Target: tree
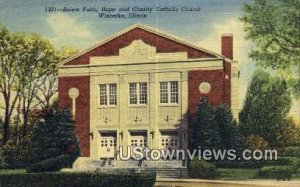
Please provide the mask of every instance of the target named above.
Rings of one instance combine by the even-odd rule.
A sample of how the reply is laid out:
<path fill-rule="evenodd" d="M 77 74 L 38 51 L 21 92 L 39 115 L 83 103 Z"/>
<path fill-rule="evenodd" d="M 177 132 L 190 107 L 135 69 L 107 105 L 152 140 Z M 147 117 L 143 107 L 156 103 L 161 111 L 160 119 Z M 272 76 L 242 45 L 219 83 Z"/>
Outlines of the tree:
<path fill-rule="evenodd" d="M 293 121 L 293 119 L 289 117 L 289 118 L 286 119 L 284 125 L 284 129 L 283 133 L 279 136 L 279 139 L 283 147 L 284 146 L 300 146 L 300 126 L 296 126 L 298 125 Z"/>
<path fill-rule="evenodd" d="M 253 150 L 251 151 L 258 150 L 263 150 L 268 149 L 269 145 L 264 138 L 258 135 L 251 135 L 247 137 L 247 145 L 248 149 Z"/>
<path fill-rule="evenodd" d="M 64 59 L 77 52 L 79 50 L 72 48 L 63 48 L 59 51 L 56 51 L 53 45 L 47 40 L 36 34 L 16 33 L 10 33 L 5 27 L 0 25 L 0 88 L 0 93 L 3 95 L 5 107 L 4 105 L 5 112 L 3 128 L 3 145 L 7 142 L 10 136 L 10 125 L 13 112 L 16 108 L 17 116 L 22 118 L 22 136 L 26 136 L 29 116 L 30 112 L 33 108 L 41 106 L 46 108 L 50 106 L 51 99 L 57 92 L 57 73 L 58 63 Z"/>
<path fill-rule="evenodd" d="M 3 127 L 2 129 L 4 122 L 3 123 L 3 118 L 1 115 L 0 117 L 0 139 L 2 139 L 3 133 Z M 2 147 L 0 143 L 0 149 Z"/>
<path fill-rule="evenodd" d="M 45 109 L 42 113 L 42 117 L 36 129 L 33 130 L 31 141 L 31 151 L 29 159 L 30 163 L 34 163 L 61 155 L 70 155 L 74 160 L 79 154 L 79 147 L 75 133 L 74 135 L 75 124 L 71 114 L 68 110 L 58 110 L 50 108 L 51 109 Z"/>
<path fill-rule="evenodd" d="M 57 66 L 53 66 L 50 74 L 46 74 L 44 78 L 43 77 L 44 82 L 43 84 L 39 84 L 37 87 L 39 95 L 38 93 L 36 96 L 36 98 L 41 106 L 43 107 L 41 108 L 49 108 L 50 106 L 51 101 L 58 91 L 57 83 L 58 71 L 58 64 L 55 65 Z M 75 48 L 69 47 L 64 47 L 56 53 L 58 59 L 57 62 L 60 62 L 77 53 L 78 53 L 79 50 Z"/>
<path fill-rule="evenodd" d="M 281 78 L 276 77 L 272 77 L 267 73 L 261 70 L 255 72 L 251 82 L 248 88 L 244 104 L 242 109 L 239 115 L 240 124 L 243 134 L 247 137 L 251 135 L 255 135 L 263 138 L 272 147 L 280 146 L 280 142 L 278 138 L 283 132 L 285 120 L 290 109 L 291 105 L 291 98 L 290 94 L 288 90 L 286 81 Z"/>
<path fill-rule="evenodd" d="M 215 117 L 216 123 L 218 127 L 220 138 L 220 148 L 228 150 L 229 149 L 233 149 L 240 153 L 241 151 L 245 149 L 246 141 L 239 128 L 236 121 L 234 119 L 230 108 L 225 104 L 221 104 L 215 108 Z"/>
<path fill-rule="evenodd" d="M 25 48 L 23 40 L 19 37 L 15 35 L 10 34 L 8 30 L 4 26 L 0 25 L 0 93 L 2 94 L 4 101 L 4 108 L 5 110 L 3 128 L 3 136 L 2 140 L 4 145 L 7 141 L 9 137 L 10 132 L 9 131 L 10 122 L 13 111 L 22 89 L 25 85 L 21 81 L 23 77 L 21 68 L 21 64 L 20 62 L 24 55 Z"/>
<path fill-rule="evenodd" d="M 244 27 L 247 34 L 246 37 L 256 45 L 249 55 L 257 64 L 264 68 L 267 67 L 271 68 L 283 76 L 287 80 L 295 95 L 300 97 L 300 80 L 299 76 L 300 72 L 300 22 L 300 0 L 255 0 L 253 4 L 245 4 L 243 11 L 244 13 L 241 19 L 244 23 Z"/>
<path fill-rule="evenodd" d="M 206 97 L 202 97 L 198 106 L 196 116 L 192 124 L 192 137 L 193 137 L 192 141 L 192 145 L 195 150 L 199 147 L 203 149 L 215 149 L 219 148 L 220 140 L 219 134 L 219 130 L 215 120 L 214 109 L 209 103 Z"/>
<path fill-rule="evenodd" d="M 45 84 L 45 82 L 50 75 L 54 74 L 58 61 L 55 50 L 52 44 L 47 40 L 43 38 L 36 34 L 15 33 L 15 35 L 21 39 L 19 40 L 23 40 L 23 45 L 27 47 L 22 51 L 24 54 L 19 64 L 22 76 L 19 80 L 24 86 L 21 90 L 20 94 L 21 100 L 23 122 L 22 133 L 24 137 L 27 131 L 28 121 L 29 115 L 32 108 L 36 105 L 35 99 L 38 94 L 38 86 Z"/>
<path fill-rule="evenodd" d="M 22 111 L 23 121 L 23 136 L 27 135 L 26 134 L 27 124 L 30 112 L 32 108 L 40 104 L 42 108 L 49 108 L 50 106 L 51 100 L 58 90 L 57 84 L 58 68 L 58 63 L 71 56 L 78 52 L 78 49 L 69 47 L 64 47 L 59 51 L 55 51 L 53 45 L 47 40 L 37 35 L 30 35 L 28 42 L 31 48 L 28 51 L 28 64 L 24 66 L 26 71 L 29 67 L 31 71 L 27 71 L 23 74 L 27 77 L 24 80 L 24 84 L 28 85 L 22 89 L 21 95 L 23 99 L 23 107 Z"/>

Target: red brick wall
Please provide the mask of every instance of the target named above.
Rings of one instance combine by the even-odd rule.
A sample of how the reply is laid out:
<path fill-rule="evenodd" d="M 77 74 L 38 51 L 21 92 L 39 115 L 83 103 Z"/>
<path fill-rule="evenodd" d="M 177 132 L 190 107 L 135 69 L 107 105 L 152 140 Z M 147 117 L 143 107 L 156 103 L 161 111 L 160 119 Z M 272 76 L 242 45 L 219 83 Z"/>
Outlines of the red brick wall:
<path fill-rule="evenodd" d="M 231 63 L 229 62 L 224 61 L 224 71 L 225 75 L 223 76 L 225 76 L 224 83 L 225 84 L 224 87 L 224 92 L 225 96 L 224 99 L 224 103 L 226 103 L 230 108 L 231 104 Z"/>
<path fill-rule="evenodd" d="M 111 56 L 119 54 L 119 49 L 128 46 L 132 42 L 138 39 L 142 39 L 146 43 L 151 46 L 155 46 L 157 50 L 157 53 L 182 52 L 188 52 L 188 58 L 197 58 L 214 57 L 212 55 L 185 45 L 181 44 L 166 38 L 147 31 L 143 30 L 139 28 L 136 28 L 98 47 L 94 49 L 67 63 L 66 65 L 89 64 L 89 57 L 94 56 Z"/>
<path fill-rule="evenodd" d="M 195 114 L 197 105 L 198 105 L 201 97 L 203 96 L 207 96 L 208 100 L 211 104 L 216 105 L 220 104 L 224 102 L 224 82 L 223 80 L 224 74 L 223 70 L 195 70 L 193 71 L 189 71 L 188 74 L 188 104 L 189 116 L 193 116 Z M 199 92 L 199 86 L 201 82 L 206 82 L 210 83 L 211 87 L 211 91 L 207 94 L 203 94 Z"/>
<path fill-rule="evenodd" d="M 89 134 L 90 128 L 89 124 L 90 120 L 89 104 L 90 96 L 89 89 L 90 91 L 90 82 L 88 76 L 81 76 L 77 77 L 58 77 L 58 102 L 60 108 L 69 108 L 72 112 L 72 101 L 68 94 L 70 88 L 74 87 L 79 90 L 79 95 L 76 100 L 76 114 L 75 118 L 76 122 L 76 127 L 75 132 L 79 139 L 80 143 L 81 156 L 89 157 L 90 153 L 90 141 Z"/>
<path fill-rule="evenodd" d="M 223 35 L 221 39 L 222 40 L 221 43 L 221 51 L 222 55 L 226 57 L 226 58 L 233 59 L 233 38 L 232 34 L 228 34 L 230 35 Z"/>

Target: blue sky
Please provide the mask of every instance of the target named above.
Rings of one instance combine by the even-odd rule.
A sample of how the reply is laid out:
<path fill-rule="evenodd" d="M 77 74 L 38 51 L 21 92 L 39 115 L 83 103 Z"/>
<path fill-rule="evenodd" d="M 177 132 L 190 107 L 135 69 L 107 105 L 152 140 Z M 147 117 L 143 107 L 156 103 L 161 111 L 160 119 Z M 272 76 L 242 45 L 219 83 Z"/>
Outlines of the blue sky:
<path fill-rule="evenodd" d="M 240 98 L 242 103 L 248 83 L 255 68 L 253 64 L 247 55 L 251 48 L 251 44 L 244 39 L 243 25 L 238 19 L 242 13 L 242 8 L 244 3 L 251 3 L 253 0 L 163 0 L 159 1 L 141 0 L 119 0 L 115 1 L 107 0 L 28 0 L 0 0 L 0 23 L 4 24 L 8 29 L 14 32 L 24 31 L 37 33 L 44 36 L 54 43 L 57 48 L 64 46 L 71 46 L 83 49 L 90 46 L 96 42 L 137 22 L 158 28 L 163 31 L 176 35 L 191 42 L 216 52 L 220 52 L 220 40 L 221 34 L 228 33 L 233 33 L 234 39 L 234 58 L 240 62 L 241 77 L 240 82 Z M 180 12 L 154 12 L 147 14 L 147 18 L 133 19 L 104 19 L 98 18 L 98 13 L 88 13 L 84 12 L 70 13 L 45 13 L 45 7 L 55 7 L 59 8 L 66 7 L 76 8 L 77 7 L 81 9 L 83 6 L 100 8 L 103 7 L 117 8 L 124 7 L 180 7 L 201 7 L 201 12 L 190 12 L 186 13 Z"/>
<path fill-rule="evenodd" d="M 54 25 L 48 20 L 54 17 L 60 17 L 57 13 L 50 13 L 46 14 L 44 10 L 46 6 L 61 7 L 81 7 L 85 6 L 98 7 L 136 7 L 167 7 L 179 7 L 183 6 L 194 7 L 201 7 L 201 11 L 196 13 L 161 13 L 157 12 L 149 14 L 147 18 L 139 19 L 99 19 L 96 14 L 86 13 L 64 13 L 65 19 L 69 18 L 75 21 L 79 29 L 85 27 L 94 36 L 88 40 L 80 40 L 70 44 L 80 47 L 87 47 L 92 41 L 92 39 L 100 39 L 109 35 L 137 22 L 144 23 L 172 33 L 191 41 L 197 41 L 207 37 L 207 33 L 212 32 L 215 23 L 223 23 L 232 18 L 236 18 L 240 17 L 242 4 L 246 2 L 251 2 L 251 0 L 202 0 L 176 1 L 165 0 L 159 1 L 137 0 L 114 1 L 102 0 L 77 0 L 73 1 L 67 0 L 28 0 L 24 1 L 20 0 L 0 0 L 0 23 L 5 24 L 10 30 L 15 31 L 37 32 L 49 38 L 55 37 L 56 34 L 53 27 L 63 23 L 64 19 Z"/>

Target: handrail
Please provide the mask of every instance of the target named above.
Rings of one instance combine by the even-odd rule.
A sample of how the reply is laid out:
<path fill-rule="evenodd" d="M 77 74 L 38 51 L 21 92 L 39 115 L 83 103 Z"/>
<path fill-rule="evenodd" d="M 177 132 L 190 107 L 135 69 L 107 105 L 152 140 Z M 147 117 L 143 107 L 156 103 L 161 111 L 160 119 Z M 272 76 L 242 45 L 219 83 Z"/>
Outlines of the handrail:
<path fill-rule="evenodd" d="M 109 158 L 108 157 L 104 159 L 101 165 L 101 167 L 104 167 L 106 164 Z"/>
<path fill-rule="evenodd" d="M 187 167 L 187 163 L 188 159 L 187 158 L 182 161 L 182 165 L 183 167 Z"/>
<path fill-rule="evenodd" d="M 118 159 L 117 158 L 119 151 L 120 150 L 116 150 L 114 155 L 114 159 Z"/>
<path fill-rule="evenodd" d="M 141 167 L 143 166 L 143 163 L 144 159 L 140 159 L 138 163 L 138 166 Z"/>

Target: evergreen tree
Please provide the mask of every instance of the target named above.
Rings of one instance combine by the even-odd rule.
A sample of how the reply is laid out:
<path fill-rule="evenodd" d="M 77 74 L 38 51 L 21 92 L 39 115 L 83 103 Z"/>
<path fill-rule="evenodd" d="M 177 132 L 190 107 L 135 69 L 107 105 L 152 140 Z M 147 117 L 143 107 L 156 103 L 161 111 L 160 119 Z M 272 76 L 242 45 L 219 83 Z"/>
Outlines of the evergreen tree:
<path fill-rule="evenodd" d="M 219 130 L 215 120 L 214 110 L 213 106 L 210 105 L 206 97 L 202 97 L 198 106 L 197 110 L 197 114 L 192 124 L 193 141 L 192 144 L 193 148 L 196 149 L 199 147 L 203 149 L 215 149 L 219 148 L 220 141 L 219 134 Z"/>
<path fill-rule="evenodd" d="M 215 110 L 215 117 L 216 123 L 219 129 L 219 133 L 221 142 L 220 147 L 222 149 L 234 149 L 238 151 L 236 152 L 241 152 L 245 147 L 246 141 L 239 128 L 236 121 L 233 118 L 233 117 L 232 113 L 230 109 L 226 104 L 222 104 L 222 105 L 217 106 Z"/>
<path fill-rule="evenodd" d="M 70 155 L 72 159 L 76 160 L 75 159 L 79 154 L 79 148 L 76 136 L 74 135 L 75 124 L 69 111 L 67 110 L 56 111 L 52 109 L 48 109 L 43 115 L 42 121 L 40 123 L 32 133 L 31 146 L 30 162 L 33 163 L 61 155 Z"/>
<path fill-rule="evenodd" d="M 253 78 L 247 91 L 246 97 L 243 108 L 239 114 L 240 124 L 242 131 L 246 137 L 252 135 L 259 136 L 265 139 L 270 146 L 273 147 L 280 146 L 280 142 L 278 138 L 282 133 L 284 129 L 284 123 L 291 106 L 291 97 L 289 92 L 287 88 L 287 83 L 283 79 L 276 77 L 272 77 L 267 73 L 263 71 L 259 70 L 254 73 Z"/>

